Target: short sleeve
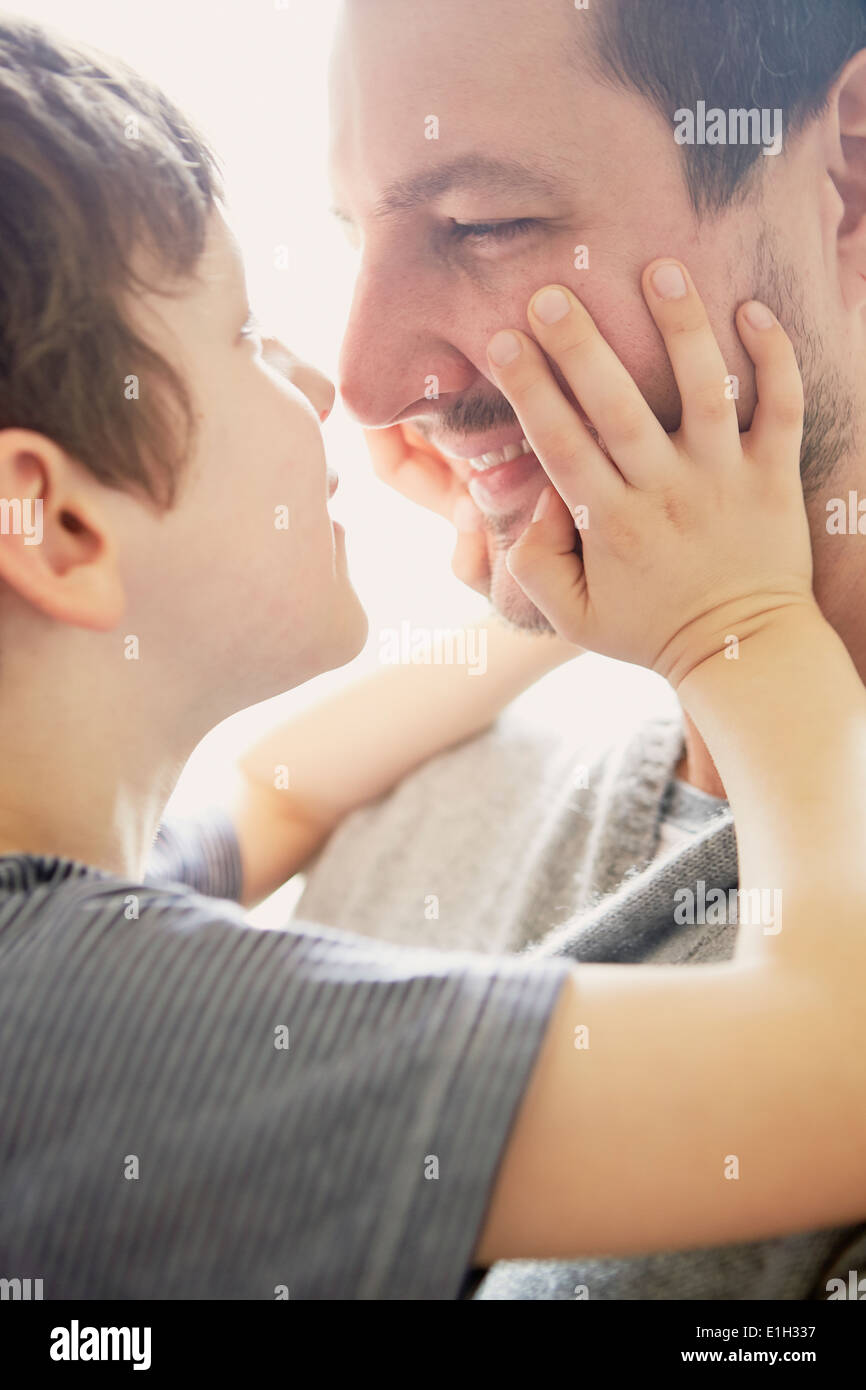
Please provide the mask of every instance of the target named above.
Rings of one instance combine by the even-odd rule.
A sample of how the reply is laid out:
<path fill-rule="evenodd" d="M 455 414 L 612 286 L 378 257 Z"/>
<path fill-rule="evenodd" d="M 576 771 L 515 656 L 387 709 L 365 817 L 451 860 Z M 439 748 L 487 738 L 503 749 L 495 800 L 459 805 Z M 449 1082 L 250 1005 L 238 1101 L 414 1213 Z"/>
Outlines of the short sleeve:
<path fill-rule="evenodd" d="M 183 884 L 206 896 L 239 902 L 242 894 L 242 868 L 239 845 L 232 821 L 224 811 L 214 808 L 198 818 L 167 818 L 160 825 L 147 867 L 147 881 Z"/>
<path fill-rule="evenodd" d="M 509 1135 L 568 968 L 541 975 L 516 960 L 386 947 L 336 933 L 308 957 L 308 967 L 329 1000 L 321 1019 L 339 1083 L 328 1097 L 319 1092 L 315 1127 L 304 1142 L 308 1157 L 320 1153 L 321 1170 L 297 1196 L 322 1213 L 320 1224 L 309 1231 L 308 1258 L 298 1266 L 299 1294 L 313 1297 L 385 1299 L 459 1299 L 462 1295 Z M 326 1191 L 334 1205 L 321 1202 Z"/>

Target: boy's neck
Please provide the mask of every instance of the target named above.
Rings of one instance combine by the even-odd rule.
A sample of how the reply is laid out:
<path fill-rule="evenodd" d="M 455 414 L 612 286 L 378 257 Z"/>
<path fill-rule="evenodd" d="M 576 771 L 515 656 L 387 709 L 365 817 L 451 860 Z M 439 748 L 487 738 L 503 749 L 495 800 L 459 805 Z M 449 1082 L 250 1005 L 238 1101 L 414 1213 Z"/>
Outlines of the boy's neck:
<path fill-rule="evenodd" d="M 84 723 L 68 707 L 53 707 L 50 722 L 37 716 L 45 706 L 37 697 L 26 711 L 3 705 L 0 721 L 5 737 L 1 755 L 4 772 L 0 793 L 0 855 L 23 853 L 63 857 L 126 877 L 139 878 L 147 861 L 165 804 L 195 740 L 180 755 L 170 746 L 171 735 L 162 727 L 146 730 L 146 720 L 136 722 L 132 711 L 108 710 L 102 703 Z"/>
<path fill-rule="evenodd" d="M 157 830 L 165 799 L 150 800 L 150 813 L 144 814 L 140 798 L 133 806 L 131 797 L 117 789 L 112 802 L 110 794 L 102 799 L 93 787 L 89 795 L 80 801 L 69 787 L 57 786 L 59 797 L 71 791 L 70 799 L 62 813 L 45 806 L 32 807 L 16 805 L 7 796 L 13 789 L 6 783 L 3 790 L 3 803 L 0 807 L 0 856 L 15 854 L 43 855 L 73 860 L 124 877 L 138 879 L 141 875 Z"/>

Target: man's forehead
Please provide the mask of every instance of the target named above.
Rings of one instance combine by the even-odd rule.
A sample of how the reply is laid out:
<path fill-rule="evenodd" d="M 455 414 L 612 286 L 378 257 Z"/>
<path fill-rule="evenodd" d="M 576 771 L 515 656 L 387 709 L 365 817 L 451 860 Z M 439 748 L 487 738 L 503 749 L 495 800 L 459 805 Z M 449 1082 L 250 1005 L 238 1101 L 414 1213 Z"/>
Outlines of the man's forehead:
<path fill-rule="evenodd" d="M 594 77 L 578 60 L 588 40 L 587 11 L 571 10 L 560 0 L 516 4 L 443 0 L 435 6 L 391 0 L 345 0 L 330 69 L 330 170 L 337 204 L 347 203 L 349 190 L 368 213 L 406 210 L 448 192 L 467 190 L 546 197 L 555 178 L 562 182 L 579 152 L 584 106 L 592 100 L 586 86 Z"/>
<path fill-rule="evenodd" d="M 476 67 L 485 56 L 495 65 L 502 58 L 550 59 L 551 48 L 564 57 L 563 46 L 579 51 L 585 43 L 597 41 L 597 10 L 619 0 L 592 0 L 592 5 L 579 6 L 574 0 L 438 0 L 434 6 L 427 0 L 343 0 L 339 6 L 334 57 L 350 67 L 375 65 L 379 73 L 397 72 L 405 59 L 428 60 L 423 69 L 432 75 L 438 70 L 445 80 L 468 63 Z"/>
<path fill-rule="evenodd" d="M 579 11 L 560 0 L 438 0 L 434 5 L 406 0 L 346 0 L 334 37 L 329 68 L 329 92 L 333 119 L 363 124 L 365 131 L 393 137 L 412 126 L 417 114 L 439 113 L 453 137 L 462 121 L 468 130 L 474 116 L 484 121 L 485 112 L 497 110 L 507 125 L 514 126 L 516 113 L 549 107 L 567 99 L 576 78 L 589 71 L 583 60 L 594 52 L 589 11 Z"/>

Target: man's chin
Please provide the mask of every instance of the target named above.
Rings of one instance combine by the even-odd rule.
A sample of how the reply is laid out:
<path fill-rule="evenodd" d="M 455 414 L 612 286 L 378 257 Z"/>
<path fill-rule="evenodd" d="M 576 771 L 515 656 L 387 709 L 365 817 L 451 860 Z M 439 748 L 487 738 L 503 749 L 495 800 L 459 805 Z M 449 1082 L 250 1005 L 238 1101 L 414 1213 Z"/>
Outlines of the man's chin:
<path fill-rule="evenodd" d="M 550 633 L 554 630 L 547 620 L 529 599 L 507 570 L 504 553 L 500 550 L 491 559 L 491 580 L 489 594 L 491 605 L 499 616 L 510 625 L 527 632 Z"/>

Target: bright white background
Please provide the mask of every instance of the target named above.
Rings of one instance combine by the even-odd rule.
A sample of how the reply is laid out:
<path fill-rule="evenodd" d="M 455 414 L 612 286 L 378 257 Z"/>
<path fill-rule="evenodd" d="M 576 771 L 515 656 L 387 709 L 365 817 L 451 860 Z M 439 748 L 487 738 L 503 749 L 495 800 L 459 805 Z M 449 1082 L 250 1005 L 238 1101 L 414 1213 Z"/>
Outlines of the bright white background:
<path fill-rule="evenodd" d="M 18 0 L 17 11 L 120 56 L 158 82 L 209 138 L 224 168 L 231 218 L 245 255 L 252 307 L 292 348 L 335 375 L 340 335 L 351 293 L 354 257 L 331 214 L 326 172 L 327 124 L 327 59 L 337 0 L 94 0 Z M 393 495 L 373 477 L 360 434 L 338 404 L 326 426 L 327 450 L 342 479 L 331 513 L 346 526 L 350 571 L 370 617 L 370 637 L 365 652 L 350 666 L 226 722 L 200 746 L 184 774 L 173 804 L 182 809 L 205 798 L 233 749 L 281 711 L 287 713 L 377 663 L 381 628 L 399 628 L 402 619 L 423 627 L 455 627 L 483 616 L 484 601 L 464 590 L 450 574 L 451 528 Z M 637 713 L 671 709 L 672 692 L 654 675 L 592 656 L 549 676 L 520 702 L 526 717 L 568 723 L 592 705 L 594 723 L 611 730 Z M 275 269 L 275 247 L 289 246 L 289 269 Z"/>

